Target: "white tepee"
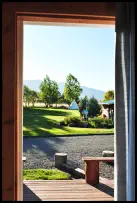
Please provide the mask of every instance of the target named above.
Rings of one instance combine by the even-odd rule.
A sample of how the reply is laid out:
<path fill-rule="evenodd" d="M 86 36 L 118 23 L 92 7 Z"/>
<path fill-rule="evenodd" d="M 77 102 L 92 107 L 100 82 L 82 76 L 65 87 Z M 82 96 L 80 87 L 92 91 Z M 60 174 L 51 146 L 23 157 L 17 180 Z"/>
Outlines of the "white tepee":
<path fill-rule="evenodd" d="M 68 109 L 73 110 L 78 110 L 79 109 L 78 105 L 74 99 L 71 104 L 68 108 Z"/>

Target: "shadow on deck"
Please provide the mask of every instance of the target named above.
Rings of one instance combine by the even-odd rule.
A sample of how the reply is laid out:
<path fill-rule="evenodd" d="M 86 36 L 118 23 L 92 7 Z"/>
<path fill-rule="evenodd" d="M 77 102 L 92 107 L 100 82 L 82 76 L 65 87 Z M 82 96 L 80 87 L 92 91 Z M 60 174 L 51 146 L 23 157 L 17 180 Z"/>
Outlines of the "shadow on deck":
<path fill-rule="evenodd" d="M 97 188 L 103 192 L 113 197 L 114 199 L 114 180 L 109 180 L 105 178 L 100 177 L 100 182 L 98 186 L 95 188 Z"/>
<path fill-rule="evenodd" d="M 112 181 L 102 179 L 100 180 L 100 184 L 96 187 L 94 187 L 85 183 L 85 180 L 81 179 L 76 179 L 78 180 L 64 180 L 58 181 L 60 180 L 54 181 L 56 180 L 47 181 L 49 180 L 42 181 L 36 180 L 38 181 L 23 181 L 23 201 L 113 201 L 114 199 L 114 186 L 112 182 Z"/>
<path fill-rule="evenodd" d="M 36 192 L 34 192 L 28 187 L 26 186 L 28 185 L 23 183 L 23 201 L 43 201 L 34 193 Z"/>

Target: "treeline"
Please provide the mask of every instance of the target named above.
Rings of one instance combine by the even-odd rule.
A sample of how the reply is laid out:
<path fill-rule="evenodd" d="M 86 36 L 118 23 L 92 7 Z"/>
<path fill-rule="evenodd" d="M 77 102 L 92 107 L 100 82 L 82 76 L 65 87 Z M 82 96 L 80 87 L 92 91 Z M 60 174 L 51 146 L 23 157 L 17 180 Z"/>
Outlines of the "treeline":
<path fill-rule="evenodd" d="M 28 107 L 30 103 L 32 103 L 34 107 L 35 102 L 41 102 L 45 103 L 45 106 L 48 107 L 52 105 L 53 104 L 61 103 L 65 103 L 69 104 L 74 100 L 77 102 L 79 102 L 79 98 L 81 93 L 82 93 L 82 89 L 81 89 L 79 81 L 71 74 L 69 74 L 66 79 L 64 90 L 63 94 L 60 93 L 58 85 L 56 81 L 50 79 L 48 75 L 47 75 L 41 83 L 39 88 L 39 92 L 37 92 L 33 90 L 31 90 L 28 86 L 24 85 L 24 94 L 23 98 L 25 105 L 28 105 Z"/>
<path fill-rule="evenodd" d="M 97 100 L 94 97 L 90 98 L 87 97 L 83 98 L 80 99 L 80 96 L 83 90 L 82 89 L 80 86 L 80 83 L 76 77 L 75 77 L 71 74 L 69 74 L 66 78 L 66 80 L 63 94 L 62 95 L 59 91 L 59 87 L 56 81 L 50 79 L 48 75 L 47 75 L 41 83 L 39 88 L 39 92 L 37 92 L 33 90 L 31 90 L 28 86 L 24 85 L 24 91 L 23 100 L 26 106 L 29 106 L 30 103 L 32 103 L 33 107 L 36 102 L 41 102 L 45 103 L 45 106 L 48 107 L 53 106 L 51 105 L 59 103 L 63 103 L 72 104 L 70 103 L 74 100 L 78 103 L 80 110 L 81 113 L 83 109 L 87 109 L 89 113 L 89 114 L 94 115 L 100 112 L 100 105 L 99 105 Z M 112 90 L 110 90 L 106 92 L 102 101 L 115 99 L 114 98 L 114 91 Z"/>

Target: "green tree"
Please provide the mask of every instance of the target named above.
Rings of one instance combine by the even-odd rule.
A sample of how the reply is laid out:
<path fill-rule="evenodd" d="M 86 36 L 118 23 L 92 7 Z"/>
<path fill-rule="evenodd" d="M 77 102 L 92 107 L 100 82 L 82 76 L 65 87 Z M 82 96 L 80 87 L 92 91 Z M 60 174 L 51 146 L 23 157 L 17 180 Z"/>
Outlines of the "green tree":
<path fill-rule="evenodd" d="M 30 90 L 30 100 L 31 100 L 33 107 L 38 98 L 38 93 L 36 91 L 32 90 Z"/>
<path fill-rule="evenodd" d="M 52 104 L 57 102 L 58 100 L 59 95 L 58 84 L 54 81 L 50 80 L 49 76 L 46 75 L 46 76 L 40 85 L 40 91 L 39 96 L 45 104 L 46 106 L 50 106 Z"/>
<path fill-rule="evenodd" d="M 104 95 L 104 99 L 101 101 L 110 100 L 114 100 L 114 90 L 108 90 Z"/>
<path fill-rule="evenodd" d="M 84 109 L 88 109 L 88 104 L 89 100 L 87 96 L 85 96 L 85 97 L 80 99 L 79 106 L 79 111 L 81 116 L 82 116 L 82 112 Z"/>
<path fill-rule="evenodd" d="M 23 99 L 23 102 L 24 100 L 26 107 L 28 105 L 29 106 L 30 101 L 31 103 L 31 91 L 28 86 L 24 85 Z"/>
<path fill-rule="evenodd" d="M 74 100 L 78 101 L 79 99 L 80 94 L 82 93 L 82 89 L 80 88 L 80 84 L 78 80 L 71 74 L 69 74 L 66 79 L 66 81 L 64 89 L 64 98 L 70 103 Z"/>
<path fill-rule="evenodd" d="M 64 103 L 68 103 L 66 104 L 70 103 L 64 98 L 64 93 L 61 94 L 61 92 L 58 99 L 58 103 L 62 103 L 60 104 Z"/>
<path fill-rule="evenodd" d="M 61 94 L 61 92 L 58 98 L 58 103 L 63 103 L 64 101 L 64 94 Z"/>
<path fill-rule="evenodd" d="M 37 101 L 37 102 L 42 103 L 43 102 L 40 95 L 40 92 L 37 92 L 37 98 L 38 96 Z"/>
<path fill-rule="evenodd" d="M 88 116 L 91 117 L 95 117 L 96 115 L 101 113 L 100 110 L 101 112 L 101 107 L 98 102 L 97 99 L 96 99 L 93 97 L 89 99 L 88 104 Z"/>
<path fill-rule="evenodd" d="M 58 85 L 55 81 L 51 81 L 51 95 L 50 93 L 51 100 L 51 104 L 56 104 L 56 108 L 57 106 L 58 98 L 60 97 L 60 93 L 59 90 Z"/>

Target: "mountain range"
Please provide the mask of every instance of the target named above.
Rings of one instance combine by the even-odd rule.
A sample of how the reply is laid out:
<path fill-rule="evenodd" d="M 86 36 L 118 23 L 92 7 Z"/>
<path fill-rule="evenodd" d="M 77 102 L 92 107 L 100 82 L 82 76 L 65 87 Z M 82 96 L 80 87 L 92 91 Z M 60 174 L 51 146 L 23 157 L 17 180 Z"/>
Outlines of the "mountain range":
<path fill-rule="evenodd" d="M 81 97 L 83 97 L 87 95 L 89 98 L 93 96 L 98 100 L 102 100 L 104 96 L 105 92 L 101 90 L 98 90 L 96 89 L 83 86 L 80 87 L 84 90 L 83 91 L 80 96 Z M 31 89 L 35 90 L 35 91 L 39 92 L 39 87 L 42 81 L 43 80 L 24 80 L 23 83 L 24 81 L 24 85 L 26 85 Z M 62 94 L 64 90 L 64 87 L 65 83 L 61 82 L 63 83 L 58 83 L 60 93 Z"/>

